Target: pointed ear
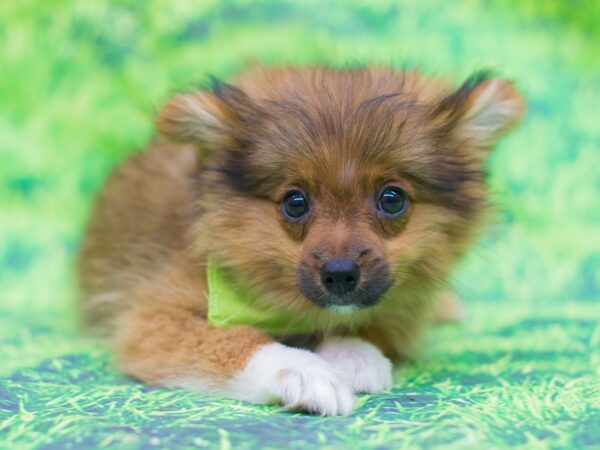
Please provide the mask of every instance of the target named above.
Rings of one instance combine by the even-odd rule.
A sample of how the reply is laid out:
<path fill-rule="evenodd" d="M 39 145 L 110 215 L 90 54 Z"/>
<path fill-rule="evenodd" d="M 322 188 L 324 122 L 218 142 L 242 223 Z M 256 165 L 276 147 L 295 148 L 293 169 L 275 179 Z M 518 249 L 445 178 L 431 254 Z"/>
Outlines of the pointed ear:
<path fill-rule="evenodd" d="M 253 108 L 250 99 L 239 89 L 229 85 L 216 82 L 212 91 L 201 91 L 179 94 L 169 101 L 159 114 L 156 122 L 158 131 L 162 134 L 176 141 L 195 143 L 213 149 L 223 145 L 233 138 L 236 127 Z"/>
<path fill-rule="evenodd" d="M 463 139 L 467 140 L 479 147 L 490 148 L 496 143 L 498 139 L 518 123 L 524 113 L 525 107 L 524 99 L 517 91 L 511 82 L 497 78 L 491 78 L 484 74 L 478 74 L 468 79 L 456 92 L 443 99 L 438 109 L 449 114 L 454 132 Z"/>

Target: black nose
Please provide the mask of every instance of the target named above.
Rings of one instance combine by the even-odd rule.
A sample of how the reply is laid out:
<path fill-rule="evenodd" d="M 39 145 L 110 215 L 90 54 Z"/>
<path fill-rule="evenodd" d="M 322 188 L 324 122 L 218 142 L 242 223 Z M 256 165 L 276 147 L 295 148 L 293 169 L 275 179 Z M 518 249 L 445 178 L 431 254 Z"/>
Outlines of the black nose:
<path fill-rule="evenodd" d="M 360 273 L 358 265 L 349 259 L 333 259 L 326 262 L 321 269 L 321 280 L 326 289 L 332 293 L 341 296 L 355 290 L 358 284 Z"/>

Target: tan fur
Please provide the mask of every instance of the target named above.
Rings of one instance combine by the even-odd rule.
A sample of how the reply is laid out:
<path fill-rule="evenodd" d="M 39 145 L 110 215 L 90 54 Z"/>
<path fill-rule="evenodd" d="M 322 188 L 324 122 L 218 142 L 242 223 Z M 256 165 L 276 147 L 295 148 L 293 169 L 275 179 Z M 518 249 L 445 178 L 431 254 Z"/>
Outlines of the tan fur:
<path fill-rule="evenodd" d="M 484 158 L 497 139 L 519 120 L 524 104 L 510 83 L 492 78 L 456 91 L 442 80 L 425 78 L 416 72 L 399 73 L 377 68 L 342 71 L 319 69 L 257 69 L 240 76 L 235 82 L 240 90 L 228 89 L 179 95 L 166 106 L 157 120 L 161 134 L 146 150 L 131 157 L 113 173 L 100 196 L 81 251 L 79 271 L 85 321 L 109 337 L 124 371 L 148 382 L 168 384 L 171 379 L 197 376 L 221 383 L 239 372 L 257 349 L 274 339 L 251 327 L 216 329 L 206 323 L 207 306 L 205 265 L 208 256 L 237 272 L 241 281 L 253 284 L 261 293 L 262 306 L 271 310 L 293 310 L 317 323 L 323 334 L 358 335 L 368 338 L 393 359 L 412 354 L 416 337 L 430 316 L 434 298 L 449 270 L 471 242 L 487 210 L 485 182 L 480 175 Z M 298 265 L 306 265 L 307 277 L 315 277 L 324 260 L 341 255 L 359 260 L 365 280 L 377 276 L 383 264 L 391 270 L 392 285 L 378 305 L 345 315 L 321 309 L 299 292 L 297 276 Z M 385 182 L 401 186 L 410 196 L 409 208 L 403 216 L 392 221 L 373 212 L 373 195 Z M 316 206 L 308 219 L 296 224 L 282 218 L 279 204 L 286 191 L 300 186 L 311 194 Z"/>

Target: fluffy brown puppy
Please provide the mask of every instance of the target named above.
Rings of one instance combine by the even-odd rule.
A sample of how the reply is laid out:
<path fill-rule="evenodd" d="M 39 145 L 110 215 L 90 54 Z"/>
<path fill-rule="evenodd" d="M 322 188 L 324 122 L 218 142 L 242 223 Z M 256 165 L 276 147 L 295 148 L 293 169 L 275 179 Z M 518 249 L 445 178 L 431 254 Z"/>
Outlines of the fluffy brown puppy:
<path fill-rule="evenodd" d="M 487 210 L 484 161 L 497 139 L 518 121 L 525 104 L 508 81 L 482 76 L 473 77 L 457 89 L 416 72 L 399 72 L 376 68 L 344 70 L 283 68 L 250 71 L 237 79 L 234 86 L 218 83 L 210 90 L 179 95 L 170 101 L 158 116 L 159 135 L 146 150 L 132 156 L 113 173 L 100 196 L 81 251 L 79 273 L 86 321 L 109 337 L 123 371 L 146 382 L 212 392 L 256 402 L 279 402 L 285 406 L 323 414 L 347 414 L 352 408 L 352 392 L 377 392 L 391 385 L 391 360 L 410 353 L 415 337 L 427 321 L 440 284 L 471 241 Z M 238 284 L 252 290 L 252 303 L 267 315 L 286 313 L 291 331 L 296 319 L 312 326 L 304 350 L 290 345 L 292 332 L 268 333 L 251 324 L 216 326 L 207 319 L 211 298 L 207 281 L 207 261 L 228 273 Z"/>

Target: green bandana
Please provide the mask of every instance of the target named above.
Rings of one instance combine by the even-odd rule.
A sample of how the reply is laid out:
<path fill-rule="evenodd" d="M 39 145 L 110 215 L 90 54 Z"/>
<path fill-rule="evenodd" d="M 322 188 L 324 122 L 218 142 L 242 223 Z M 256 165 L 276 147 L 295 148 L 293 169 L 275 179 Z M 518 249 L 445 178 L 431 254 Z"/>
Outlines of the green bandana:
<path fill-rule="evenodd" d="M 208 260 L 207 267 L 207 275 L 209 299 L 208 304 L 208 321 L 210 325 L 217 327 L 226 327 L 238 325 L 251 325 L 271 335 L 290 335 L 311 333 L 315 331 L 315 325 L 309 320 L 299 318 L 297 313 L 288 311 L 262 310 L 257 301 L 258 295 L 248 287 L 239 286 L 229 270 L 219 266 L 213 260 Z"/>

